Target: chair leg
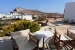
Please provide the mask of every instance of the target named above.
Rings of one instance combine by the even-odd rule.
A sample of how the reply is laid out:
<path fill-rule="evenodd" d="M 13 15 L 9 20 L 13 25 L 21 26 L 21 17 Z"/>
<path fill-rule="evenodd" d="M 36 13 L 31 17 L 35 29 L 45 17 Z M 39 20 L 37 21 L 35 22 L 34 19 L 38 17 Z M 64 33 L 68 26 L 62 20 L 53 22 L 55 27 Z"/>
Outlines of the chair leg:
<path fill-rule="evenodd" d="M 32 49 L 30 50 L 38 50 L 40 49 L 36 47 Z"/>

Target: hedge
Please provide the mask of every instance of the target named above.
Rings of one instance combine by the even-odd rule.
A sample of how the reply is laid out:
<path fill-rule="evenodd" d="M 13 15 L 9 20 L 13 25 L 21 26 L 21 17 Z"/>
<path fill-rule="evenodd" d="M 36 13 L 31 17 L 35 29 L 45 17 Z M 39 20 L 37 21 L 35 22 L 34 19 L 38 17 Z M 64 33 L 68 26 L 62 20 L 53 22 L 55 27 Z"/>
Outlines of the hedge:
<path fill-rule="evenodd" d="M 10 35 L 10 32 L 18 31 L 28 29 L 30 29 L 31 32 L 34 32 L 39 30 L 40 29 L 39 25 L 35 22 L 31 22 L 27 20 L 23 19 L 25 20 L 20 20 L 13 24 L 7 25 L 2 27 L 3 33 L 0 33 L 0 36 L 6 36 Z"/>

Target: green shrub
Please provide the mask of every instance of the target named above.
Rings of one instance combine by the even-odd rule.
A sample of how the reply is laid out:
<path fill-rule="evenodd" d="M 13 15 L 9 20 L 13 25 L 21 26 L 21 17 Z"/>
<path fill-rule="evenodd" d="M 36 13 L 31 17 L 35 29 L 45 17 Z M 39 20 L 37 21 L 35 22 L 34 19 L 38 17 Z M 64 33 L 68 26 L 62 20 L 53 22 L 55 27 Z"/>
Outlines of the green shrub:
<path fill-rule="evenodd" d="M 38 16 L 38 20 L 42 21 L 45 20 L 46 20 L 46 16 Z"/>
<path fill-rule="evenodd" d="M 39 30 L 40 29 L 39 25 L 35 22 L 31 22 L 27 20 L 20 20 L 16 22 L 16 23 L 2 27 L 3 33 L 3 35 L 10 35 L 10 32 L 18 31 L 28 29 L 30 29 L 31 32 L 34 32 Z M 1 35 L 0 34 L 0 36 L 1 36 Z"/>
<path fill-rule="evenodd" d="M 31 32 L 35 32 L 35 31 L 39 30 L 40 27 L 37 26 L 39 25 L 35 22 L 31 22 L 33 23 L 29 23 L 31 24 L 27 27 L 29 28 Z"/>

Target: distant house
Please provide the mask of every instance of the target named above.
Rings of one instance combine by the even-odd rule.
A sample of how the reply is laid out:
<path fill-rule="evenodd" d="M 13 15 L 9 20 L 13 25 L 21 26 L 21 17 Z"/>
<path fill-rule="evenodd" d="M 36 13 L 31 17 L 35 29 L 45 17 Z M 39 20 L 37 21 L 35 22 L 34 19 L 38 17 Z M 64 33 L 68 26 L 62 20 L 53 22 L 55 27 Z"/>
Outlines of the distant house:
<path fill-rule="evenodd" d="M 1 18 L 6 15 L 4 14 L 0 14 L 0 18 Z"/>
<path fill-rule="evenodd" d="M 68 20 L 69 24 L 70 22 L 71 24 L 72 20 L 75 20 L 75 2 L 68 2 L 70 3 L 66 3 L 64 11 L 64 21 L 65 19 Z"/>

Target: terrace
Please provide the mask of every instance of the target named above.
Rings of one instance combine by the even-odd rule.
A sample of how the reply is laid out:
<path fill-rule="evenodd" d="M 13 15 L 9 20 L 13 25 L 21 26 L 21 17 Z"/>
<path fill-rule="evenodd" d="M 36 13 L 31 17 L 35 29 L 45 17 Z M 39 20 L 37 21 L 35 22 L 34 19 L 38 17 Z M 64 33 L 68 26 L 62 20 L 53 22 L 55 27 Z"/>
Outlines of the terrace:
<path fill-rule="evenodd" d="M 71 44 L 71 47 L 68 43 L 67 44 L 64 39 L 66 38 L 62 36 L 66 36 L 64 35 L 68 33 L 68 31 L 71 32 L 71 30 L 73 30 L 71 34 L 70 35 L 75 33 L 74 31 L 75 29 L 70 29 L 73 28 L 75 28 L 74 25 L 75 27 L 75 24 L 72 24 L 64 23 L 60 20 L 62 19 L 58 19 L 56 20 L 52 20 L 47 23 L 47 25 L 43 26 L 42 25 L 39 31 L 43 31 L 41 32 L 45 31 L 49 31 L 53 33 L 53 35 L 49 38 L 50 39 L 46 38 L 44 40 L 46 43 L 44 46 L 43 43 L 44 45 L 43 41 L 43 37 L 41 41 L 42 41 L 42 44 L 39 42 L 41 37 L 37 38 L 39 37 L 34 35 L 37 34 L 37 32 L 36 32 L 30 33 L 29 28 L 27 31 L 25 30 L 14 32 L 11 33 L 11 37 L 0 37 L 0 50 L 19 50 L 17 49 L 22 50 L 58 50 L 56 49 L 60 50 L 59 48 L 61 46 L 55 45 L 56 44 L 58 44 L 56 43 L 54 44 L 55 40 L 58 40 L 57 42 L 58 42 L 59 45 L 59 39 L 58 41 L 59 38 L 57 39 L 54 38 L 58 36 L 55 34 L 57 34 L 63 38 L 63 42 L 62 43 L 66 45 L 62 46 L 62 49 L 61 50 L 68 50 L 69 47 L 69 50 L 73 50 L 71 49 L 75 50 L 74 46 L 73 48 Z M 67 36 L 71 39 L 67 39 L 70 40 L 72 40 L 73 39 L 72 43 L 73 41 L 72 45 L 74 42 L 74 35 L 72 39 L 72 37 Z M 47 37 L 51 35 L 50 33 L 50 35 L 48 34 L 45 35 L 45 33 L 43 34 Z M 43 47 L 39 47 L 40 43 L 42 46 Z M 34 34 L 32 33 L 36 33 Z M 65 43 L 63 43 L 64 41 Z M 55 46 L 59 46 L 57 47 Z M 27 34 L 24 34 L 25 33 Z M 60 40 L 61 42 L 61 39 Z M 66 46 L 66 49 L 65 48 Z"/>

